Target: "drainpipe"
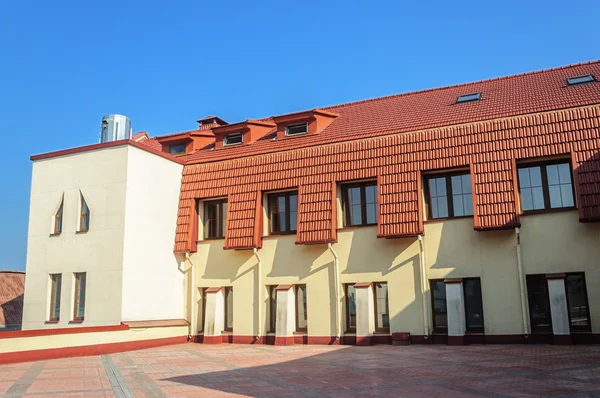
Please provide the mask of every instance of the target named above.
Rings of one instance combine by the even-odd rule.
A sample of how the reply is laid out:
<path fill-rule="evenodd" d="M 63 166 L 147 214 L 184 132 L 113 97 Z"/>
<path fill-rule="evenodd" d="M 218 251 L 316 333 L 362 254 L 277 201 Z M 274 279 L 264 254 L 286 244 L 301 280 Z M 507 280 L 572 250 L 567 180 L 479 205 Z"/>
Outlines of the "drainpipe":
<path fill-rule="evenodd" d="M 429 336 L 429 316 L 427 294 L 427 284 L 426 271 L 424 251 L 424 244 L 423 235 L 418 235 L 418 239 L 420 247 L 419 259 L 420 259 L 421 278 L 422 284 L 423 305 L 424 325 L 424 337 L 426 340 Z"/>
<path fill-rule="evenodd" d="M 262 264 L 260 256 L 259 257 L 257 248 L 253 248 L 253 253 L 258 262 L 257 266 L 258 270 L 257 269 L 258 276 L 257 280 L 258 308 L 257 334 L 256 337 L 257 341 L 261 336 L 261 326 L 262 319 L 261 315 L 262 311 L 262 293 L 261 276 L 262 274 L 261 269 Z"/>
<path fill-rule="evenodd" d="M 523 273 L 523 269 L 521 253 L 520 234 L 520 228 L 516 226 L 515 231 L 516 235 L 517 251 L 517 258 L 519 278 L 520 290 L 521 301 L 523 322 L 524 326 L 524 334 L 527 339 L 529 333 L 529 329 L 527 311 L 525 294 L 525 290 Z"/>
<path fill-rule="evenodd" d="M 340 341 L 341 331 L 341 310 L 340 306 L 339 283 L 340 279 L 339 272 L 339 259 L 337 254 L 333 248 L 331 243 L 328 243 L 328 248 L 334 257 L 335 289 L 336 311 L 336 338 Z"/>

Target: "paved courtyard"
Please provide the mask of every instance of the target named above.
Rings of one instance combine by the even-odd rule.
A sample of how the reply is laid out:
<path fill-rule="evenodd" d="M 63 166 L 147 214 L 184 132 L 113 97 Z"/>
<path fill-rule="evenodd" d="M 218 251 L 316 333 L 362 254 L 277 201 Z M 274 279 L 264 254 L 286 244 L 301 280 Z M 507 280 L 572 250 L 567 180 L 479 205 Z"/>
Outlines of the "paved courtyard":
<path fill-rule="evenodd" d="M 545 396 L 572 397 L 600 397 L 600 346 L 476 346 L 458 347 L 417 345 L 405 347 L 381 346 L 368 347 L 298 346 L 285 347 L 238 345 L 217 345 L 184 344 L 110 355 L 43 361 L 0 366 L 0 394 L 7 397 L 196 397 L 410 397 L 522 397 Z"/>

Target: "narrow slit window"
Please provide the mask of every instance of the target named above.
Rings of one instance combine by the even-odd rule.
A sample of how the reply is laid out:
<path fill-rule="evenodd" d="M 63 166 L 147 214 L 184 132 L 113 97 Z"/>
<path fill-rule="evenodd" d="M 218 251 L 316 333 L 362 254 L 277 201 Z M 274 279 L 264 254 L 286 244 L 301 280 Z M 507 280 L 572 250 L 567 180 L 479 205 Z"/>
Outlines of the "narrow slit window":
<path fill-rule="evenodd" d="M 432 298 L 433 322 L 434 331 L 440 333 L 446 333 L 448 328 L 447 311 L 446 290 L 444 280 L 430 280 L 430 286 Z"/>
<path fill-rule="evenodd" d="M 86 201 L 82 194 L 80 194 L 81 205 L 80 224 L 80 232 L 86 232 L 89 230 L 90 224 L 90 210 Z"/>
<path fill-rule="evenodd" d="M 296 327 L 297 331 L 302 332 L 307 332 L 307 298 L 306 285 L 296 285 Z"/>
<path fill-rule="evenodd" d="M 480 278 L 465 278 L 463 281 L 463 287 L 466 323 L 466 330 L 472 332 L 484 332 L 484 319 L 482 298 L 481 283 Z"/>
<path fill-rule="evenodd" d="M 532 332 L 552 332 L 552 321 L 549 296 L 547 280 L 545 275 L 541 274 L 535 275 L 526 275 L 526 280 L 531 326 Z"/>
<path fill-rule="evenodd" d="M 63 221 L 63 216 L 64 198 L 62 198 L 58 209 L 54 217 L 54 227 L 53 234 L 59 235 L 62 231 Z"/>
<path fill-rule="evenodd" d="M 346 328 L 347 332 L 356 332 L 356 292 L 354 284 L 345 284 L 346 309 L 346 320 L 347 326 Z"/>
<path fill-rule="evenodd" d="M 467 94 L 458 96 L 456 103 L 460 103 L 471 102 L 480 100 L 481 97 L 481 93 L 477 92 L 475 93 Z"/>
<path fill-rule="evenodd" d="M 374 302 L 375 306 L 375 327 L 377 332 L 389 332 L 389 326 L 390 328 L 389 319 L 388 290 L 388 286 L 387 283 L 374 283 L 374 292 L 375 298 Z"/>
<path fill-rule="evenodd" d="M 224 302 L 225 306 L 224 310 L 225 309 L 224 313 L 225 317 L 224 323 L 225 327 L 225 331 L 233 331 L 233 291 L 232 287 L 224 287 L 225 298 Z"/>
<path fill-rule="evenodd" d="M 54 322 L 58 322 L 60 318 L 61 296 L 62 274 L 51 274 L 50 277 L 51 286 L 50 297 L 50 304 L 49 321 Z"/>
<path fill-rule="evenodd" d="M 237 133 L 233 134 L 227 135 L 224 138 L 224 144 L 225 146 L 238 145 L 243 143 L 243 133 Z"/>
<path fill-rule="evenodd" d="M 200 292 L 202 301 L 200 319 L 199 331 L 202 332 L 204 331 L 204 325 L 206 317 L 206 312 L 207 288 L 203 287 L 202 288 L 198 288 Z"/>
<path fill-rule="evenodd" d="M 75 287 L 74 291 L 75 295 L 74 300 L 74 313 L 73 320 L 78 321 L 84 321 L 85 308 L 86 286 L 86 273 L 74 273 L 75 281 Z"/>
<path fill-rule="evenodd" d="M 300 123 L 302 124 L 298 124 L 290 125 L 285 127 L 285 132 L 286 136 L 291 136 L 305 134 L 308 132 L 308 124 L 306 123 Z"/>
<path fill-rule="evenodd" d="M 576 76 L 574 77 L 570 77 L 566 79 L 567 83 L 567 85 L 571 86 L 576 85 L 594 82 L 596 81 L 593 75 L 589 74 L 585 74 L 587 75 Z"/>
<path fill-rule="evenodd" d="M 591 332 L 591 327 L 587 292 L 585 274 L 581 272 L 579 273 L 570 273 L 566 274 L 565 283 L 566 293 L 568 306 L 570 325 L 571 332 Z"/>
<path fill-rule="evenodd" d="M 277 285 L 268 285 L 269 297 L 269 332 L 274 333 L 276 330 L 276 324 L 277 302 L 277 291 L 276 289 Z"/>

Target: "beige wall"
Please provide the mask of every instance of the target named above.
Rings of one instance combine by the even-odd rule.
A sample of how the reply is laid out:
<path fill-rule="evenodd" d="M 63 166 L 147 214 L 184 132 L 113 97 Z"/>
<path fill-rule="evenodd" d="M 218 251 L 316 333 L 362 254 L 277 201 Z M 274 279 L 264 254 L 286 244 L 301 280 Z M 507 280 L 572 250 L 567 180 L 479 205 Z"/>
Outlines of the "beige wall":
<path fill-rule="evenodd" d="M 474 230 L 472 217 L 445 221 L 426 223 L 424 241 L 427 280 L 449 277 L 481 277 L 486 334 L 523 334 L 516 251 L 515 230 L 478 232 Z M 423 305 L 419 267 L 419 244 L 416 238 L 390 239 L 377 239 L 375 226 L 340 231 L 338 243 L 332 245 L 339 256 L 341 283 L 380 281 L 388 281 L 391 331 L 424 334 Z M 579 224 L 576 210 L 564 212 L 523 216 L 521 232 L 523 266 L 526 274 L 577 271 L 585 271 L 594 333 L 600 331 L 600 292 L 596 292 L 600 276 L 600 224 Z M 308 316 L 308 334 L 315 336 L 335 336 L 335 301 L 333 285 L 333 257 L 325 245 L 295 245 L 295 236 L 265 237 L 263 247 L 258 252 L 262 260 L 262 271 L 260 284 L 262 291 L 262 336 L 268 328 L 267 285 L 303 283 L 307 285 Z M 222 249 L 223 240 L 198 242 L 198 252 L 190 257 L 196 268 L 195 287 L 234 286 L 234 335 L 256 335 L 256 300 L 257 262 L 251 251 L 227 251 Z M 202 303 L 196 294 L 198 321 Z M 345 329 L 345 315 L 342 313 L 342 324 Z"/>
<path fill-rule="evenodd" d="M 52 327 L 67 327 L 73 315 L 73 272 L 87 272 L 87 281 L 85 325 L 118 324 L 121 320 L 122 263 L 127 160 L 127 147 L 123 146 L 52 158 L 33 162 L 26 271 L 27 275 L 25 288 L 23 329 L 36 329 Z M 62 273 L 61 318 L 59 324 L 46 324 L 49 308 L 49 274 Z M 77 233 L 80 191 L 82 192 L 90 208 L 90 230 L 85 233 Z M 53 216 L 64 193 L 63 230 L 59 236 L 51 236 Z"/>

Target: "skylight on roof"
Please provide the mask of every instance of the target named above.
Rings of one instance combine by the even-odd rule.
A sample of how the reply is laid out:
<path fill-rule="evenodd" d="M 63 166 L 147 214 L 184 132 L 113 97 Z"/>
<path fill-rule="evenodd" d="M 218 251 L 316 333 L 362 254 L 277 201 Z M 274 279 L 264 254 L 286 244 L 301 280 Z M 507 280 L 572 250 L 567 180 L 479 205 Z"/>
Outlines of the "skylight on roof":
<path fill-rule="evenodd" d="M 566 79 L 567 83 L 569 86 L 587 83 L 594 82 L 595 80 L 594 75 L 593 77 L 590 73 L 585 75 L 577 76 L 568 78 Z"/>
<path fill-rule="evenodd" d="M 481 96 L 481 92 L 477 92 L 475 93 L 467 94 L 458 96 L 456 103 L 460 103 L 476 101 L 480 100 Z"/>

